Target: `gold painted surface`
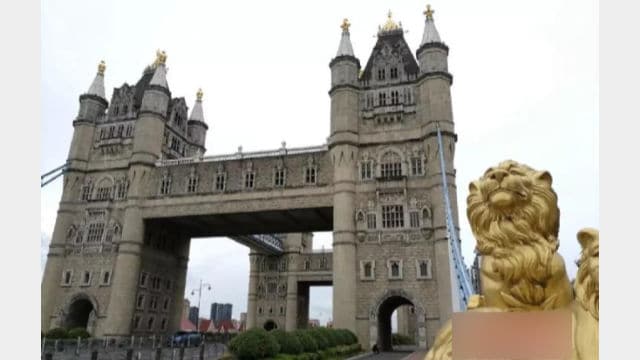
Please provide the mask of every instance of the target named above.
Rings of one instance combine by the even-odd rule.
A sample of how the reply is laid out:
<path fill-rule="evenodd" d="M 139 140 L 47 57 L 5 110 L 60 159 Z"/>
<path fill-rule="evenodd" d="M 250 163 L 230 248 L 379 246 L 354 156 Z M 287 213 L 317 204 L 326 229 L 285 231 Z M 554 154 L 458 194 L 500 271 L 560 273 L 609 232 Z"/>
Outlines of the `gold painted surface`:
<path fill-rule="evenodd" d="M 390 10 L 388 13 L 388 17 L 386 22 L 382 27 L 382 31 L 389 31 L 396 30 L 400 28 L 398 24 L 392 19 L 392 13 Z"/>
<path fill-rule="evenodd" d="M 343 32 L 348 32 L 351 25 L 347 18 L 344 18 L 342 23 L 340 27 L 342 28 Z"/>
<path fill-rule="evenodd" d="M 156 52 L 156 60 L 154 61 L 154 65 L 156 65 L 156 66 L 161 64 L 165 65 L 166 61 L 167 56 L 165 51 L 163 49 L 162 51 L 158 49 Z"/>
<path fill-rule="evenodd" d="M 105 64 L 104 60 L 101 60 L 98 66 L 98 74 L 103 76 L 106 68 L 106 62 Z"/>
<path fill-rule="evenodd" d="M 203 96 L 203 92 L 201 88 L 199 88 L 196 94 L 198 102 L 199 101 L 201 101 Z"/>
<path fill-rule="evenodd" d="M 514 311 L 542 311 L 558 309 L 571 309 L 573 313 L 573 360 L 598 360 L 599 260 L 599 235 L 596 229 L 582 229 L 577 236 L 583 250 L 574 290 L 569 281 L 562 256 L 558 252 L 559 210 L 557 196 L 552 187 L 552 176 L 546 171 L 538 171 L 526 165 L 509 160 L 488 169 L 480 178 L 469 185 L 469 195 L 467 199 L 467 216 L 477 243 L 476 248 L 481 256 L 480 271 L 481 295 L 475 295 L 470 298 L 467 311 L 509 312 Z M 437 360 L 452 359 L 452 324 L 450 319 L 440 330 L 424 360 Z"/>
<path fill-rule="evenodd" d="M 433 13 L 435 13 L 434 9 L 433 11 L 430 5 L 428 4 L 426 9 L 423 13 L 426 17 L 427 19 L 432 20 L 433 20 Z"/>

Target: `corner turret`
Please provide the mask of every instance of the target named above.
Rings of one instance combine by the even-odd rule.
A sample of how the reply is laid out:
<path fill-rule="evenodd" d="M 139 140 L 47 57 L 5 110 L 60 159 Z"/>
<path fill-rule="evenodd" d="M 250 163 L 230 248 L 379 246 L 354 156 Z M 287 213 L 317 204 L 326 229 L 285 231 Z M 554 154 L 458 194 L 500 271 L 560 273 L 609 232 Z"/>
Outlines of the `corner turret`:
<path fill-rule="evenodd" d="M 105 95 L 104 84 L 104 74 L 106 67 L 105 62 L 101 61 L 98 66 L 98 71 L 91 85 L 86 93 L 80 95 L 79 99 L 80 105 L 78 114 L 76 118 L 73 122 L 74 132 L 68 156 L 69 167 L 72 168 L 84 169 L 89 158 L 95 128 L 95 124 L 101 116 L 103 116 L 108 105 Z"/>
<path fill-rule="evenodd" d="M 431 5 L 427 5 L 427 9 L 423 13 L 425 16 L 425 25 L 421 43 L 416 53 L 420 68 L 420 73 L 423 74 L 433 72 L 448 72 L 448 56 L 449 48 L 442 41 L 434 23 L 433 15 L 435 11 L 431 9 Z"/>
<path fill-rule="evenodd" d="M 196 101 L 192 110 L 191 114 L 187 123 L 189 136 L 193 144 L 196 146 L 199 153 L 203 155 L 206 150 L 205 145 L 206 138 L 206 134 L 208 127 L 204 120 L 202 105 L 202 100 L 203 94 L 202 89 L 199 89 L 196 95 Z"/>
<path fill-rule="evenodd" d="M 165 125 L 171 96 L 166 77 L 166 60 L 167 56 L 165 52 L 158 50 L 156 54 L 155 67 L 154 74 L 148 86 L 144 92 L 138 118 L 135 129 L 133 152 L 131 162 L 134 164 L 138 163 L 148 165 L 154 165 L 156 160 L 162 156 L 162 144 Z"/>

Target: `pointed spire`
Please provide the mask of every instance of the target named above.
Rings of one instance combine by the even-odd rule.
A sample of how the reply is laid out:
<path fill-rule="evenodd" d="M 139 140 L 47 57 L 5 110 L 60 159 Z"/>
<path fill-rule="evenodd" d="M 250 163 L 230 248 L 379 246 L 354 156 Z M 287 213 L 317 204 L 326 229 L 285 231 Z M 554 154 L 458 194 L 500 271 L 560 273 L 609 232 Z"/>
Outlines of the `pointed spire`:
<path fill-rule="evenodd" d="M 203 94 L 202 89 L 198 89 L 198 90 L 196 94 L 197 98 L 189 118 L 190 121 L 197 121 L 204 122 L 204 119 L 202 105 L 202 100 Z"/>
<path fill-rule="evenodd" d="M 165 65 L 167 56 L 165 51 L 157 50 L 156 55 L 156 59 L 154 63 L 156 68 L 153 76 L 150 82 L 150 85 L 155 85 L 163 87 L 167 89 L 169 88 L 166 78 L 166 69 Z"/>
<path fill-rule="evenodd" d="M 106 68 L 106 65 L 104 61 L 101 61 L 98 66 L 98 71 L 87 93 L 87 94 L 96 95 L 106 100 L 105 94 L 104 81 L 104 72 Z"/>
<path fill-rule="evenodd" d="M 341 26 L 342 30 L 342 34 L 340 44 L 336 56 L 341 56 L 345 55 L 350 56 L 355 56 L 353 50 L 350 38 L 349 28 L 351 24 L 349 22 L 347 18 L 345 18 Z"/>
<path fill-rule="evenodd" d="M 430 5 L 427 5 L 426 10 L 422 13 L 426 16 L 424 32 L 420 46 L 429 43 L 442 43 L 434 22 L 433 17 L 434 10 L 432 10 Z"/>

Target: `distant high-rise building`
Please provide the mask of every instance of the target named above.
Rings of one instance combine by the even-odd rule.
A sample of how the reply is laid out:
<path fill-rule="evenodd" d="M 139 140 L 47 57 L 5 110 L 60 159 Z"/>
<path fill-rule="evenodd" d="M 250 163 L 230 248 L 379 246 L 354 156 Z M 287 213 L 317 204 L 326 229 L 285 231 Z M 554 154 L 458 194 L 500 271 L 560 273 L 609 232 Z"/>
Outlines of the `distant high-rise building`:
<path fill-rule="evenodd" d="M 194 306 L 189 308 L 189 319 L 197 328 L 199 313 L 199 308 Z"/>
<path fill-rule="evenodd" d="M 190 302 L 188 299 L 184 299 L 183 302 L 182 315 L 181 319 L 188 319 L 189 317 L 190 306 Z"/>
<path fill-rule="evenodd" d="M 211 308 L 211 313 L 210 317 L 217 325 L 220 321 L 227 320 L 231 320 L 232 312 L 232 304 L 212 303 Z"/>

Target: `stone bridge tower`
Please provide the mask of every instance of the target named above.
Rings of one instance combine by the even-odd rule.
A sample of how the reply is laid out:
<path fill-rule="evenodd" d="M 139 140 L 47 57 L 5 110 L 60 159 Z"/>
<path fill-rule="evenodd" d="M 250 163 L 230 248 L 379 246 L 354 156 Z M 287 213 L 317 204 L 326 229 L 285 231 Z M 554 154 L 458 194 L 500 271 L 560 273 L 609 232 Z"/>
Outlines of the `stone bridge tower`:
<path fill-rule="evenodd" d="M 418 344 L 424 347 L 430 345 L 439 327 L 456 309 L 457 299 L 447 235 L 436 129 L 438 123 L 443 135 L 446 176 L 451 199 L 456 199 L 455 172 L 453 161 L 456 138 L 452 114 L 450 88 L 452 81 L 447 65 L 448 47 L 441 41 L 433 20 L 433 10 L 427 8 L 424 33 L 415 58 L 404 38 L 402 29 L 389 12 L 387 22 L 379 28 L 377 41 L 363 70 L 351 46 L 348 20 L 344 19 L 338 52 L 331 62 L 331 132 L 328 144 L 334 169 L 334 244 L 333 251 L 334 321 L 335 327 L 354 329 L 363 343 L 367 346 L 377 342 L 384 348 L 389 347 L 391 313 L 401 305 L 411 305 L 414 310 Z M 453 211 L 457 227 L 457 208 Z"/>

